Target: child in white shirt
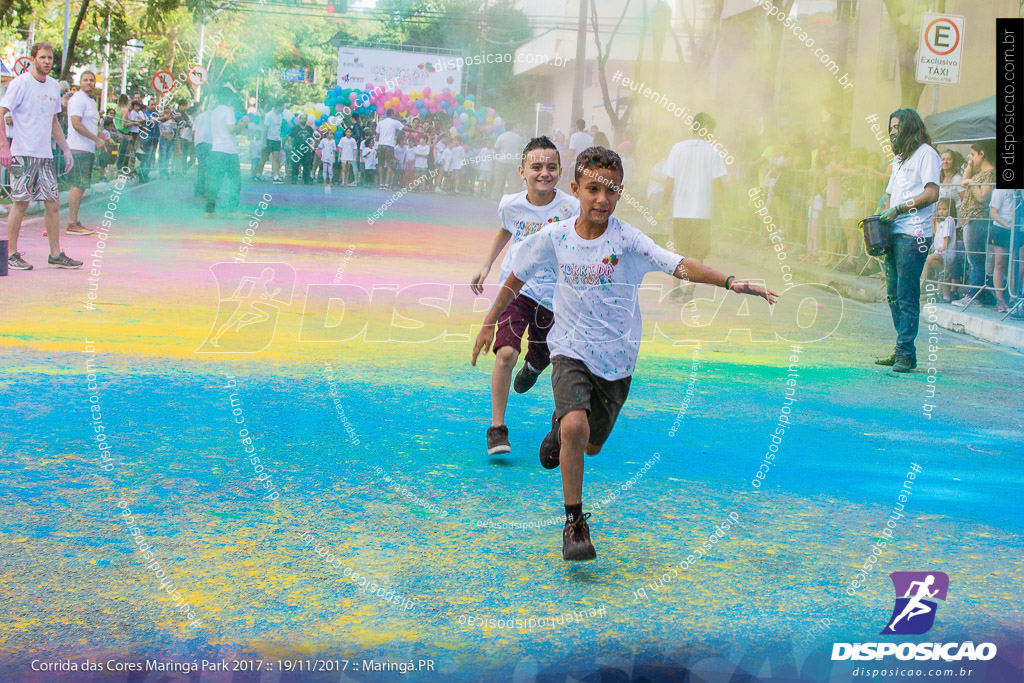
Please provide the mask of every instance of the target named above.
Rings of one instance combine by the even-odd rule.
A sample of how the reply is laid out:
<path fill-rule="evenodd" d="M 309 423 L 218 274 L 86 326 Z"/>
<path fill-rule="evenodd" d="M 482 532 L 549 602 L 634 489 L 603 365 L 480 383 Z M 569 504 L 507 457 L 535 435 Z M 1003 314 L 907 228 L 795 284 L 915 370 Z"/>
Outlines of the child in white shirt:
<path fill-rule="evenodd" d="M 345 135 L 339 141 L 339 148 L 341 167 L 341 184 L 345 185 L 349 173 L 354 161 L 357 148 L 356 140 L 352 137 L 353 133 L 352 128 L 345 129 Z M 357 179 L 354 170 L 352 170 L 352 180 L 346 184 L 352 185 L 356 184 Z"/>
<path fill-rule="evenodd" d="M 327 135 L 321 141 L 318 147 L 319 148 L 322 165 L 324 183 L 325 187 L 333 184 L 333 168 L 337 147 L 333 138 Z"/>
<path fill-rule="evenodd" d="M 420 139 L 414 150 L 414 169 L 416 177 L 415 183 L 417 187 L 417 191 L 423 191 L 428 167 L 428 157 L 431 152 L 430 146 L 427 144 L 425 139 Z"/>
<path fill-rule="evenodd" d="M 934 237 L 931 251 L 926 260 L 922 275 L 921 284 L 923 288 L 932 268 L 939 270 L 942 278 L 940 290 L 946 304 L 952 301 L 949 281 L 956 278 L 959 285 L 959 279 L 954 267 L 956 259 L 956 210 L 952 198 L 945 197 L 938 200 L 932 220 L 932 224 Z"/>
<path fill-rule="evenodd" d="M 377 179 L 377 154 L 375 146 L 375 141 L 371 138 L 364 140 L 361 155 L 364 168 L 364 182 L 372 187 L 378 184 Z"/>

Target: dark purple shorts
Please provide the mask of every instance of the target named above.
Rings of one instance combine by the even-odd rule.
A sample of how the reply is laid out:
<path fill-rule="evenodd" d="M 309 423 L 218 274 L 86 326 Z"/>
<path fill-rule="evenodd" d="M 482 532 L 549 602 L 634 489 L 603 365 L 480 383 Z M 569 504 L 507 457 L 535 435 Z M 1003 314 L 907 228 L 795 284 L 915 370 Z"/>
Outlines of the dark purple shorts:
<path fill-rule="evenodd" d="M 493 349 L 496 354 L 500 347 L 510 346 L 517 351 L 521 351 L 522 338 L 529 327 L 529 342 L 526 360 L 534 370 L 539 371 L 551 364 L 546 339 L 554 320 L 553 313 L 530 298 L 520 294 L 503 311 L 497 322 L 494 345 Z"/>

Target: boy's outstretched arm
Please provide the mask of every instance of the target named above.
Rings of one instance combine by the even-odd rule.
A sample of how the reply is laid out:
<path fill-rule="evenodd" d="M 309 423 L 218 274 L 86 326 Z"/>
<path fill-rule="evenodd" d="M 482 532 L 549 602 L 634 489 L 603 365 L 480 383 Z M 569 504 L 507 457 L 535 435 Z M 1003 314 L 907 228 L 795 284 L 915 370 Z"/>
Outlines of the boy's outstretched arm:
<path fill-rule="evenodd" d="M 473 277 L 471 281 L 471 288 L 474 294 L 480 295 L 483 290 L 483 284 L 487 277 L 492 266 L 498 255 L 509 241 L 512 235 L 508 231 L 499 228 L 492 243 L 490 252 L 483 265 L 480 269 Z"/>
<path fill-rule="evenodd" d="M 778 297 L 777 293 L 765 287 L 753 284 L 744 280 L 730 279 L 725 275 L 711 267 L 689 259 L 684 258 L 680 262 L 673 273 L 675 277 L 693 283 L 705 283 L 725 288 L 727 279 L 729 279 L 729 290 L 741 294 L 755 295 L 763 298 L 771 304 L 775 303 Z"/>
<path fill-rule="evenodd" d="M 475 342 L 470 365 L 474 366 L 481 351 L 485 354 L 489 351 L 495 332 L 495 325 L 501 313 L 518 294 L 525 282 L 517 278 L 513 273 L 508 276 L 492 306 L 485 317 L 482 328 Z"/>

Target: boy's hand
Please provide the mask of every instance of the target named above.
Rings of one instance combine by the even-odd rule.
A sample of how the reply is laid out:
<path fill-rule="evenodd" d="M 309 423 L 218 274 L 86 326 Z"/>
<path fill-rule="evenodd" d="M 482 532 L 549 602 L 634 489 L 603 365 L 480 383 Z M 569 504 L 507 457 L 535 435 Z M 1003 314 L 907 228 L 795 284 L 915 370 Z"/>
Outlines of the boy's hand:
<path fill-rule="evenodd" d="M 736 293 L 742 294 L 759 296 L 767 301 L 768 303 L 773 304 L 777 301 L 779 295 L 775 292 L 765 287 L 753 284 L 747 281 L 733 280 L 730 284 L 730 290 Z"/>
<path fill-rule="evenodd" d="M 489 273 L 490 267 L 482 267 L 473 277 L 471 281 L 471 289 L 474 294 L 479 295 L 483 292 L 483 284 Z"/>
<path fill-rule="evenodd" d="M 488 353 L 494 337 L 495 324 L 483 326 L 475 342 L 471 362 L 471 366 L 475 366 L 482 349 L 484 354 Z"/>

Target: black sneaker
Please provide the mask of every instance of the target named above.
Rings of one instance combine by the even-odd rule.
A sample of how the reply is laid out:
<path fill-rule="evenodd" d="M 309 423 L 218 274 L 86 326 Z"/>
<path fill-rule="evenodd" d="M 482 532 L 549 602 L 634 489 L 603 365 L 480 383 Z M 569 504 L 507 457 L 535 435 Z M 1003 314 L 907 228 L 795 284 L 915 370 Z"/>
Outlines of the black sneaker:
<path fill-rule="evenodd" d="M 62 250 L 57 257 L 49 256 L 47 262 L 49 267 L 53 268 L 74 269 L 80 268 L 83 264 L 83 262 L 72 259 L 66 256 Z"/>
<path fill-rule="evenodd" d="M 15 252 L 9 256 L 8 263 L 8 268 L 16 270 L 32 270 L 33 266 L 24 260 L 20 252 Z"/>
<path fill-rule="evenodd" d="M 893 372 L 904 373 L 908 373 L 917 367 L 916 361 L 905 356 L 897 356 L 892 367 Z"/>
<path fill-rule="evenodd" d="M 537 371 L 533 370 L 529 363 L 525 362 L 523 366 L 517 374 L 514 380 L 513 388 L 516 393 L 522 394 L 528 392 L 535 384 L 540 375 L 542 374 L 543 370 Z"/>
<path fill-rule="evenodd" d="M 495 427 L 489 427 L 486 433 L 487 449 L 488 455 L 492 455 L 511 452 L 511 447 L 508 438 L 508 429 L 506 425 Z"/>
<path fill-rule="evenodd" d="M 559 467 L 560 461 L 560 442 L 559 423 L 552 414 L 552 429 L 544 438 L 541 443 L 539 452 L 541 465 L 546 469 L 554 469 Z"/>
<path fill-rule="evenodd" d="M 591 541 L 589 527 L 586 520 L 591 517 L 591 513 L 584 513 L 579 520 L 572 523 L 566 521 L 563 531 L 563 561 L 581 561 L 592 560 L 596 558 L 596 550 Z"/>

